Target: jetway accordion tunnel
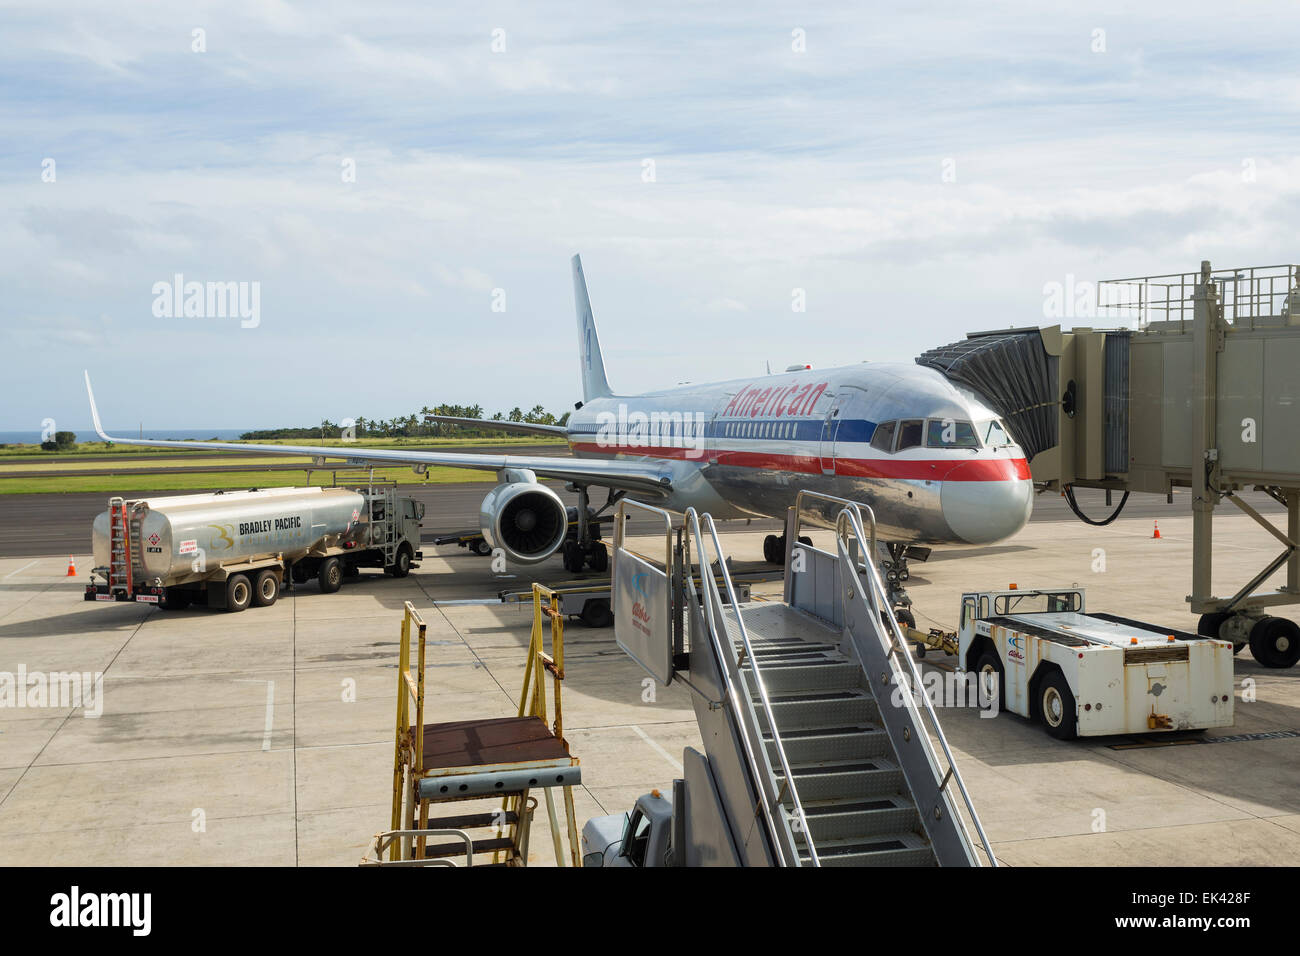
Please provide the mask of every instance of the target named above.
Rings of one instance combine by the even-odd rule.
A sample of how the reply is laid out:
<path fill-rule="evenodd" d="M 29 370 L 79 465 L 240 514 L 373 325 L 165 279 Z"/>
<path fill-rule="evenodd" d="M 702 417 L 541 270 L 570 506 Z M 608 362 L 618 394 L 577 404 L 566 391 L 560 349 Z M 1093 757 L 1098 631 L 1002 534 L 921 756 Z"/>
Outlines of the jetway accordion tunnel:
<path fill-rule="evenodd" d="M 1108 503 L 1112 492 L 1164 494 L 1171 502 L 1174 487 L 1191 488 L 1194 523 L 1193 612 L 1240 617 L 1239 626 L 1258 624 L 1262 607 L 1300 602 L 1300 351 L 1300 268 L 1293 264 L 1216 270 L 1204 261 L 1198 271 L 1103 281 L 1096 286 L 1097 315 L 1113 322 L 1113 327 L 1027 327 L 970 333 L 965 340 L 929 350 L 916 359 L 976 394 L 1001 414 L 1028 457 L 1034 482 L 1043 490 L 1063 490 L 1076 514 L 1087 520 L 1072 497 L 1075 487 L 1105 489 Z M 1216 598 L 1210 591 L 1213 512 L 1226 499 L 1247 513 L 1283 544 L 1283 553 L 1233 596 Z M 1236 494 L 1247 489 L 1263 491 L 1288 508 L 1287 533 L 1281 533 Z M 1273 593 L 1259 592 L 1264 581 L 1285 565 L 1287 584 Z M 1283 647 L 1283 657 L 1300 653 L 1299 628 L 1292 648 Z M 1239 647 L 1246 643 L 1240 629 L 1231 637 Z"/>

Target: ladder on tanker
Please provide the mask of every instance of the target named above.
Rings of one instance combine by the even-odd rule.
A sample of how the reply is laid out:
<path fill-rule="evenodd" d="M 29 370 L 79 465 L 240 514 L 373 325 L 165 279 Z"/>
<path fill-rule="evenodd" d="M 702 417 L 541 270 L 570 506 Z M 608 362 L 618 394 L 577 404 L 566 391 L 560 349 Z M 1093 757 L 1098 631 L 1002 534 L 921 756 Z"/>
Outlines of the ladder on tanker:
<path fill-rule="evenodd" d="M 392 567 L 396 559 L 398 528 L 402 516 L 399 509 L 398 486 L 396 481 L 389 479 L 375 479 L 373 467 L 367 470 L 355 472 L 332 470 L 331 487 L 352 487 L 365 498 L 369 528 L 367 546 L 383 552 L 385 569 Z M 381 509 L 385 520 L 379 520 L 377 516 Z M 312 469 L 308 469 L 309 483 Z M 364 480 L 365 488 L 360 486 Z"/>
<path fill-rule="evenodd" d="M 109 561 L 107 571 L 108 593 L 124 592 L 129 597 L 133 592 L 133 566 L 132 541 L 137 540 L 140 520 L 137 515 L 129 515 L 126 502 L 120 497 L 112 497 L 110 501 Z"/>
<path fill-rule="evenodd" d="M 668 512 L 633 502 L 623 502 L 615 526 L 615 602 L 628 587 L 650 608 L 651 621 L 663 596 L 666 619 L 672 621 L 671 648 L 659 646 L 664 631 L 652 636 L 623 622 L 634 616 L 616 612 L 617 642 L 663 684 L 679 678 L 690 687 L 710 770 L 694 778 L 715 791 L 707 802 L 700 793 L 687 799 L 721 806 L 714 829 L 728 829 L 735 861 L 745 865 L 820 866 L 980 865 L 980 849 L 989 865 L 997 864 L 927 696 L 906 691 L 923 686 L 874 565 L 860 560 L 859 551 L 876 554 L 874 517 L 864 505 L 803 491 L 788 516 L 785 599 L 779 602 L 738 602 L 711 516 L 688 511 L 675 539 Z M 662 590 L 657 588 L 655 563 L 625 545 L 624 507 L 659 515 L 666 524 Z M 836 552 L 823 551 L 799 541 L 799 524 L 808 498 L 836 513 Z M 696 846 L 707 846 L 716 860 L 720 834 L 689 832 L 683 856 L 688 866 Z M 686 571 L 696 563 L 719 569 L 720 575 L 702 575 L 700 588 Z M 971 840 L 966 819 L 979 835 L 979 850 Z"/>

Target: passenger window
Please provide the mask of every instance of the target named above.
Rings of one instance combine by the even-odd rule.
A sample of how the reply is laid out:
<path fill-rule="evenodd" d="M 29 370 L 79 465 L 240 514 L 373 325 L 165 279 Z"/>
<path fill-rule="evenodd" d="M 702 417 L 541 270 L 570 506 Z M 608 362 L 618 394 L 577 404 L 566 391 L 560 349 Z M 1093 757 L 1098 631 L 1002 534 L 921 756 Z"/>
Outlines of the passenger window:
<path fill-rule="evenodd" d="M 930 419 L 927 424 L 927 447 L 936 448 L 979 448 L 979 442 L 973 425 L 969 422 L 938 419 Z"/>
<path fill-rule="evenodd" d="M 896 449 L 898 451 L 922 445 L 924 422 L 920 420 L 907 420 L 901 422 L 899 426 L 899 434 Z"/>
<path fill-rule="evenodd" d="M 870 443 L 872 447 L 887 453 L 892 452 L 893 441 L 897 423 L 890 421 L 878 425 L 875 429 Z"/>

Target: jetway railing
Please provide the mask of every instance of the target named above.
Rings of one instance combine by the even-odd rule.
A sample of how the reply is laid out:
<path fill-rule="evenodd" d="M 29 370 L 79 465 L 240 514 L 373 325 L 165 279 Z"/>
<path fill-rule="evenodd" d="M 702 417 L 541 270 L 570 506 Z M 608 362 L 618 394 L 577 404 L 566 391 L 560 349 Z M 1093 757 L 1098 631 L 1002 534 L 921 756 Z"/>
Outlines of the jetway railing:
<path fill-rule="evenodd" d="M 1199 270 L 1193 272 L 1104 280 L 1097 283 L 1097 309 L 1099 314 L 1134 322 L 1140 330 L 1153 321 L 1166 321 L 1192 324 L 1195 311 L 1195 292 L 1204 278 Z M 1291 298 L 1300 277 L 1300 268 L 1292 264 L 1273 265 L 1214 270 L 1211 275 L 1218 288 L 1222 304 L 1224 320 L 1238 326 L 1253 328 L 1256 321 L 1288 315 L 1300 302 Z"/>

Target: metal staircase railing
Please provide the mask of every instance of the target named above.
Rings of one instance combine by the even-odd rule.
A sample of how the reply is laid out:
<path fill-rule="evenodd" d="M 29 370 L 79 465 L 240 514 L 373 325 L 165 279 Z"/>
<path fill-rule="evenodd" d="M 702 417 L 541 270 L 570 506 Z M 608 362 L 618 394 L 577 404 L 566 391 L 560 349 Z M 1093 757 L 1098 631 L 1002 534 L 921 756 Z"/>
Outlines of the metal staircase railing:
<path fill-rule="evenodd" d="M 690 574 L 690 541 L 695 540 L 704 596 L 705 630 L 720 668 L 725 687 L 725 699 L 732 701 L 747 762 L 756 786 L 773 845 L 783 866 L 804 866 L 789 820 L 783 813 L 783 800 L 788 794 L 792 805 L 789 815 L 804 841 L 808 855 L 807 865 L 820 866 L 805 812 L 794 784 L 794 775 L 788 760 L 759 664 L 748 634 L 712 516 L 706 513 L 703 517 L 729 604 L 733 611 L 743 655 L 737 658 L 735 643 L 727 627 L 721 592 L 714 575 L 706 570 L 712 563 L 705 554 L 699 516 L 693 508 L 685 514 L 684 575 L 685 590 L 693 601 L 695 597 L 694 583 Z M 753 699 L 746 689 L 740 669 L 748 660 L 762 711 L 769 728 L 783 781 L 779 790 L 775 788 L 776 773 L 763 742 L 763 731 Z"/>
<path fill-rule="evenodd" d="M 969 850 L 970 838 L 952 800 L 950 784 L 955 784 L 991 867 L 999 865 L 957 767 L 950 747 L 922 681 L 889 603 L 875 563 L 875 519 L 870 507 L 846 500 L 836 522 L 837 546 L 841 567 L 860 571 L 841 575 L 845 626 L 856 639 L 861 627 L 854 627 L 859 607 L 875 643 L 854 641 L 858 650 L 872 660 L 861 660 L 869 675 L 883 662 L 889 672 L 880 674 L 881 686 L 902 687 L 901 701 L 911 724 L 901 726 L 901 739 L 895 746 L 915 803 L 922 814 L 937 857 L 942 864 L 946 855 Z M 941 774 L 926 730 L 937 739 L 947 765 Z M 938 830 L 945 822 L 964 846 L 947 846 Z M 890 732 L 899 730 L 897 716 L 882 705 L 879 710 Z M 916 772 L 920 758 L 929 765 L 929 778 L 939 782 L 927 787 L 922 774 Z M 858 567 L 858 545 L 866 543 L 872 548 L 864 567 Z M 921 747 L 919 757 L 907 748 L 913 733 Z M 864 530 L 862 511 L 870 516 L 871 535 Z M 915 698 L 919 697 L 922 706 L 918 709 Z"/>

